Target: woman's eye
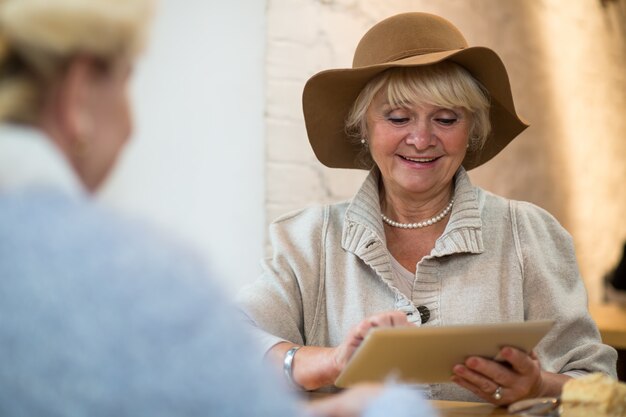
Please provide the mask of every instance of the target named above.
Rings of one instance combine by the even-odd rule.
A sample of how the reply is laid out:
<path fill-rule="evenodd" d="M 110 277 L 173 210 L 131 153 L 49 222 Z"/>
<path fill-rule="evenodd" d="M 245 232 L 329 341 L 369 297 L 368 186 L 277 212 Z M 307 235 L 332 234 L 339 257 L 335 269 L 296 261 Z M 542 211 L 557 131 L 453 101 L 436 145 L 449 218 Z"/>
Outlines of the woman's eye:
<path fill-rule="evenodd" d="M 398 124 L 398 125 L 407 123 L 409 120 L 409 118 L 405 117 L 388 117 L 388 120 L 393 124 Z"/>
<path fill-rule="evenodd" d="M 454 124 L 459 119 L 455 118 L 437 118 L 436 121 L 442 125 L 446 126 L 450 126 Z"/>

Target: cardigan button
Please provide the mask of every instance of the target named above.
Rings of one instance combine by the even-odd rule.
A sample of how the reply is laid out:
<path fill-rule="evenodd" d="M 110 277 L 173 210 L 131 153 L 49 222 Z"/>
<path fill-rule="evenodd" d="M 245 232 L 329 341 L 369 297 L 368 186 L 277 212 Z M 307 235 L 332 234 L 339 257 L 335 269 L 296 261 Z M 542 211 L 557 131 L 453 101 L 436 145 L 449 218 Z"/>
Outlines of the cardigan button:
<path fill-rule="evenodd" d="M 417 307 L 417 309 L 420 315 L 422 325 L 423 324 L 425 324 L 430 318 L 430 311 L 426 306 L 422 305 L 421 305 Z"/>

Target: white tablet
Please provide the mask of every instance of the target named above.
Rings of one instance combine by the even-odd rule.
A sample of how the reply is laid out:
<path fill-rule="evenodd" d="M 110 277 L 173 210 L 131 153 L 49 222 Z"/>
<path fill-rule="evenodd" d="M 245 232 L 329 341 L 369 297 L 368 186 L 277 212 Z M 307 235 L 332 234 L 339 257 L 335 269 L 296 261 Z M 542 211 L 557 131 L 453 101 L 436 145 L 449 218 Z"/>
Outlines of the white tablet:
<path fill-rule="evenodd" d="M 441 383 L 450 382 L 453 366 L 462 363 L 468 356 L 479 356 L 494 359 L 502 347 L 511 346 L 527 352 L 531 351 L 555 323 L 551 320 L 522 322 L 475 325 L 462 325 L 439 327 L 412 327 L 378 328 L 371 330 L 335 382 L 338 387 L 348 387 L 360 382 L 381 382 L 391 377 L 399 381 L 415 383 Z"/>

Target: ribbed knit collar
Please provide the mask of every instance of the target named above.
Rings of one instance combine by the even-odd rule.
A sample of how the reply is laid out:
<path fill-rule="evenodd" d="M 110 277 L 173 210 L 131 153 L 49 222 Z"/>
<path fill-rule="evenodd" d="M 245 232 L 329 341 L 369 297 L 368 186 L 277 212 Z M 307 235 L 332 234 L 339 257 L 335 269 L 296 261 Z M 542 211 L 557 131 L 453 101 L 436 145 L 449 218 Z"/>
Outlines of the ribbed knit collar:
<path fill-rule="evenodd" d="M 454 177 L 455 185 L 455 200 L 448 223 L 442 235 L 437 240 L 431 256 L 443 256 L 460 252 L 479 253 L 483 252 L 482 231 L 482 224 L 476 190 L 472 184 L 464 168 L 460 167 Z M 346 211 L 342 242 L 345 249 L 358 253 L 357 247 L 363 244 L 370 245 L 372 237 L 382 243 L 386 242 L 382 220 L 378 186 L 380 174 L 378 168 L 372 169 Z M 362 236 L 355 240 L 356 235 Z"/>
<path fill-rule="evenodd" d="M 50 140 L 39 130 L 29 127 L 13 124 L 0 124 L 0 191 L 14 190 L 35 187 L 53 188 L 72 196 L 85 194 L 84 189 L 69 165 L 66 159 Z"/>

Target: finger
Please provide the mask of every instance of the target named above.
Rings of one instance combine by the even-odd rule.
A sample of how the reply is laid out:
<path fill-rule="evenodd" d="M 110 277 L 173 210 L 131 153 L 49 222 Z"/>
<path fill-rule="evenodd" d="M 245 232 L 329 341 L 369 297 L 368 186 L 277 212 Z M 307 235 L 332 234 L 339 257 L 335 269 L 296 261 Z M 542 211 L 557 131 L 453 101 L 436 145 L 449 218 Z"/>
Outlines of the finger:
<path fill-rule="evenodd" d="M 475 385 L 469 381 L 455 374 L 451 379 L 451 381 L 475 394 L 477 397 L 481 398 L 486 401 L 497 405 L 505 403 L 504 395 L 504 391 L 501 387 L 501 396 L 500 400 L 496 400 L 493 396 L 495 392 L 498 387 L 497 386 L 491 391 L 486 391 Z"/>
<path fill-rule="evenodd" d="M 407 315 L 403 312 L 399 311 L 395 311 L 395 312 L 390 313 L 391 323 L 392 326 L 407 326 L 411 325 L 408 320 Z"/>
<path fill-rule="evenodd" d="M 495 361 L 479 357 L 471 357 L 466 360 L 465 365 L 468 369 L 479 375 L 492 381 L 497 385 L 504 386 L 511 386 L 514 382 L 516 374 L 507 367 L 507 366 Z"/>
<path fill-rule="evenodd" d="M 371 325 L 366 319 L 355 326 L 350 332 L 347 339 L 349 345 L 354 347 L 358 347 L 365 338 L 371 327 Z"/>
<path fill-rule="evenodd" d="M 366 319 L 359 323 L 355 329 L 355 335 L 362 340 L 363 339 L 364 339 L 367 334 L 371 329 L 372 327 L 376 327 L 375 323 L 372 323 L 371 320 Z"/>
<path fill-rule="evenodd" d="M 529 354 L 517 349 L 509 347 L 506 347 L 502 349 L 500 353 L 503 359 L 510 363 L 514 370 L 523 375 L 526 375 L 534 373 L 538 370 L 539 365 L 537 360 L 532 358 Z"/>
<path fill-rule="evenodd" d="M 488 378 L 481 374 L 474 371 L 466 366 L 462 365 L 457 365 L 453 367 L 453 372 L 455 376 L 459 377 L 469 384 L 475 387 L 479 391 L 486 395 L 491 395 L 497 389 L 498 385 L 496 382 Z"/>
<path fill-rule="evenodd" d="M 508 389 L 508 400 L 512 401 L 527 397 L 534 392 L 539 392 L 541 385 L 541 370 L 538 361 L 534 361 L 522 351 L 517 350 L 517 352 L 510 348 L 506 348 L 502 350 L 503 358 L 509 363 L 509 359 L 518 362 L 521 360 L 528 361 L 531 365 L 527 373 L 520 373 L 511 363 L 512 368 L 508 368 L 497 362 L 482 358 L 474 357 L 468 359 L 465 364 L 468 369 L 488 379 L 492 380 L 495 384 Z M 521 354 L 522 358 L 517 357 L 513 357 Z"/>
<path fill-rule="evenodd" d="M 372 316 L 368 319 L 372 326 L 377 327 L 392 327 L 397 326 L 408 325 L 408 321 L 405 314 L 402 312 L 396 311 L 388 312 L 382 313 Z"/>

